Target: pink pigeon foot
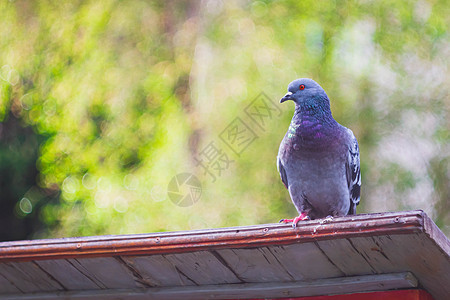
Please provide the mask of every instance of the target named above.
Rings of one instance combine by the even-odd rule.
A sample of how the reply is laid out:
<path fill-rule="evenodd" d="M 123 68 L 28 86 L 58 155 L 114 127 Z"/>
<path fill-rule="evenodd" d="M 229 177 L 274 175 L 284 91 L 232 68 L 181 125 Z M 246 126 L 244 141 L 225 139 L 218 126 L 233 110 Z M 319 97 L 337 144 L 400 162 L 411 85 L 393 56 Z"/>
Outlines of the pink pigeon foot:
<path fill-rule="evenodd" d="M 306 215 L 308 214 L 306 212 L 302 212 L 299 216 L 294 218 L 295 219 L 284 219 L 280 220 L 280 223 L 284 223 L 284 224 L 292 222 L 292 227 L 295 228 L 297 227 L 297 224 L 299 221 L 308 220 L 310 219 L 310 217 Z"/>

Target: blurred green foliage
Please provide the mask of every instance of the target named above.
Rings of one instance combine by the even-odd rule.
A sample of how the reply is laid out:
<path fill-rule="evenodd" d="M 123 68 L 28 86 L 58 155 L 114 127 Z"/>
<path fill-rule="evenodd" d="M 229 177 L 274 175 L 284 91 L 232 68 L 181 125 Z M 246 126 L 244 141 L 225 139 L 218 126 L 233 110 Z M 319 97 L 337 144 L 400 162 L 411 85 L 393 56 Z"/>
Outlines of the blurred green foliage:
<path fill-rule="evenodd" d="M 360 142 L 363 177 L 362 201 L 358 212 L 369 212 L 424 209 L 446 233 L 450 234 L 449 137 L 449 6 L 447 1 L 210 1 L 0 1 L 0 173 L 2 226 L 1 239 L 14 239 L 179 230 L 273 222 L 297 214 L 276 170 L 275 160 L 279 144 L 287 129 L 293 112 L 292 104 L 277 104 L 289 82 L 298 77 L 310 77 L 319 82 L 330 96 L 333 114 L 340 123 L 352 129 Z M 167 184 L 177 173 L 190 172 L 201 180 L 202 194 L 199 202 L 187 207 L 176 206 L 167 196 Z M 221 138 L 221 134 L 237 116 L 258 136 L 240 155 L 236 155 Z M 199 156 L 211 142 L 233 162 L 214 179 L 198 163 Z M 245 109 L 263 92 L 282 111 L 266 119 L 263 128 L 252 121 Z"/>

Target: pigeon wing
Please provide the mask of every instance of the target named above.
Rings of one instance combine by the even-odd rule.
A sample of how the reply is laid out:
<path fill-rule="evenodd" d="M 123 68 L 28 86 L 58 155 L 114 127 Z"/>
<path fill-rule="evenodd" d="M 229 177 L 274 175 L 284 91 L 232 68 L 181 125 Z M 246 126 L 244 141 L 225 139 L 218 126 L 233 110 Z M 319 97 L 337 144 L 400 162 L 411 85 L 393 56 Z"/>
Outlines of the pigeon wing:
<path fill-rule="evenodd" d="M 286 188 L 288 188 L 288 181 L 287 177 L 286 172 L 282 163 L 279 156 L 277 158 L 277 168 L 280 174 L 281 179 Z"/>
<path fill-rule="evenodd" d="M 349 188 L 350 194 L 350 206 L 348 214 L 351 215 L 356 214 L 356 207 L 360 201 L 361 178 L 360 165 L 360 160 L 359 147 L 356 138 L 350 130 L 351 134 L 351 141 L 348 154 L 348 161 L 346 165 L 347 169 L 347 180 Z"/>

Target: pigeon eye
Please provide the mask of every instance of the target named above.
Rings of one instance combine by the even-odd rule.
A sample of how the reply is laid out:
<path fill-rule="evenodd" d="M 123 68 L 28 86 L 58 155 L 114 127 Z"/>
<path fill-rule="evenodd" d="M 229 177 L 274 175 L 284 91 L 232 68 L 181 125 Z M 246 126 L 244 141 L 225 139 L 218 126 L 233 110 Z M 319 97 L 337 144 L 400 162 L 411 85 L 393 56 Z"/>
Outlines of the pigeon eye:
<path fill-rule="evenodd" d="M 303 84 L 302 83 L 299 87 L 300 90 L 304 90 L 305 89 L 305 85 Z"/>

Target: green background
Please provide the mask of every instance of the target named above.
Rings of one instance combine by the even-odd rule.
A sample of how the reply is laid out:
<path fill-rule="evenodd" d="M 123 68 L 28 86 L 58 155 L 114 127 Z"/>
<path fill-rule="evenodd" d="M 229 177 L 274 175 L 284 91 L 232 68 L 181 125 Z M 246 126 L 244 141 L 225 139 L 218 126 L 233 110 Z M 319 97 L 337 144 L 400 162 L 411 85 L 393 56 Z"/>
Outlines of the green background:
<path fill-rule="evenodd" d="M 181 230 L 268 223 L 295 216 L 296 212 L 276 170 L 276 155 L 293 113 L 293 102 L 278 104 L 289 82 L 300 77 L 314 78 L 328 92 L 335 120 L 353 130 L 360 144 L 363 180 L 361 204 L 357 212 L 374 212 L 424 209 L 446 234 L 450 234 L 449 85 L 449 1 L 107 1 L 2 1 L 0 7 L 0 240 Z M 173 177 L 181 173 L 194 174 L 201 184 L 201 190 L 182 185 L 180 193 L 196 203 L 189 206 L 176 204 L 169 199 L 166 188 Z M 247 125 L 256 138 L 237 155 L 223 140 L 236 118 Z M 226 157 L 232 162 L 220 172 L 211 165 L 215 180 L 198 162 L 205 154 L 212 144 L 222 160 Z M 245 111 L 259 97 L 270 100 L 272 113 L 260 127 Z"/>

